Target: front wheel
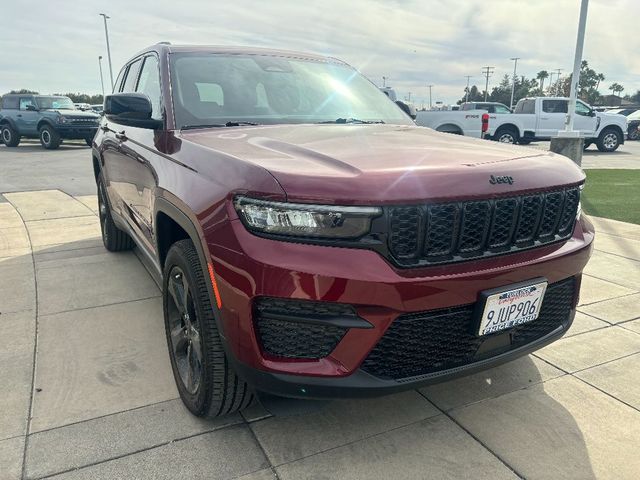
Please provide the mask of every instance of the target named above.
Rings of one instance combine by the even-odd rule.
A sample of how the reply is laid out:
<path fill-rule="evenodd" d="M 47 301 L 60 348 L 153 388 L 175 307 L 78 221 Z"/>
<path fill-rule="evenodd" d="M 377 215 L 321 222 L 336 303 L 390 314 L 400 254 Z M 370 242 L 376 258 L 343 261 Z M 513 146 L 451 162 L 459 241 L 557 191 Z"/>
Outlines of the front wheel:
<path fill-rule="evenodd" d="M 516 144 L 519 140 L 517 131 L 511 128 L 499 128 L 494 137 L 495 140 L 501 143 Z"/>
<path fill-rule="evenodd" d="M 621 136 L 618 131 L 613 128 L 605 128 L 600 134 L 597 139 L 596 142 L 597 147 L 600 152 L 613 152 L 618 148 L 622 141 Z"/>
<path fill-rule="evenodd" d="M 208 278 L 203 271 L 198 254 L 191 240 L 181 240 L 172 245 L 167 255 L 163 273 L 163 305 L 166 335 L 172 368 L 177 387 L 182 400 L 188 409 L 196 416 L 217 417 L 238 411 L 249 405 L 253 399 L 253 394 L 248 384 L 238 377 L 227 360 L 215 319 L 213 307 L 210 300 L 207 285 Z"/>
<path fill-rule="evenodd" d="M 16 147 L 20 142 L 20 137 L 16 131 L 9 125 L 2 125 L 0 128 L 0 135 L 1 141 L 0 143 L 4 143 L 8 147 Z"/>
<path fill-rule="evenodd" d="M 61 139 L 59 134 L 52 126 L 46 125 L 41 127 L 39 132 L 41 145 L 46 149 L 57 149 L 61 143 Z"/>
<path fill-rule="evenodd" d="M 631 141 L 638 140 L 640 137 L 640 125 L 636 125 L 631 127 L 630 126 L 628 133 L 628 140 L 633 140 Z"/>

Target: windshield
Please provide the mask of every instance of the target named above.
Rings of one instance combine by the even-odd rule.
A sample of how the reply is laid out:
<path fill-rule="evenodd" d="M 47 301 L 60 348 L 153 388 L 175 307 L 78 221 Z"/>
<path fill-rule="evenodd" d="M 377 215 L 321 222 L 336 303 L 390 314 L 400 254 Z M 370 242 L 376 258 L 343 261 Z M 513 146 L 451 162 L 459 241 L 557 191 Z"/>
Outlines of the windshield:
<path fill-rule="evenodd" d="M 36 97 L 37 104 L 40 109 L 73 110 L 77 109 L 69 97 L 51 96 L 40 96 Z"/>
<path fill-rule="evenodd" d="M 347 123 L 351 120 L 409 125 L 413 123 L 408 116 L 372 83 L 350 67 L 330 62 L 295 59 L 263 55 L 230 55 L 197 53 L 193 54 L 171 54 L 171 73 L 176 126 L 180 128 L 192 125 L 217 125 L 229 122 L 249 122 L 263 124 L 285 124 L 331 122 Z"/>

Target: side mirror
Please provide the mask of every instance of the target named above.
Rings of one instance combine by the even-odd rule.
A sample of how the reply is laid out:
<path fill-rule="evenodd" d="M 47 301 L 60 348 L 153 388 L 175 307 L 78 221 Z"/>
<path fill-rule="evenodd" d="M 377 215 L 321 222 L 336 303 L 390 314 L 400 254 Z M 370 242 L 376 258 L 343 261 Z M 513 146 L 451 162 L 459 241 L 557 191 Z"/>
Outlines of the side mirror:
<path fill-rule="evenodd" d="M 596 117 L 596 113 L 595 110 L 592 109 L 591 111 L 590 109 L 589 116 L 594 117 Z"/>
<path fill-rule="evenodd" d="M 398 99 L 395 103 L 397 104 L 399 108 L 405 112 L 410 117 L 415 120 L 417 116 L 417 112 L 414 106 L 413 105 L 409 105 L 399 100 Z"/>
<path fill-rule="evenodd" d="M 104 114 L 108 120 L 122 125 L 155 130 L 161 128 L 164 123 L 160 120 L 152 119 L 152 105 L 147 95 L 139 93 L 118 93 L 105 97 L 104 108 Z"/>
<path fill-rule="evenodd" d="M 29 105 L 26 105 L 26 110 L 29 111 L 36 111 L 38 110 L 36 106 L 31 104 L 27 104 Z"/>

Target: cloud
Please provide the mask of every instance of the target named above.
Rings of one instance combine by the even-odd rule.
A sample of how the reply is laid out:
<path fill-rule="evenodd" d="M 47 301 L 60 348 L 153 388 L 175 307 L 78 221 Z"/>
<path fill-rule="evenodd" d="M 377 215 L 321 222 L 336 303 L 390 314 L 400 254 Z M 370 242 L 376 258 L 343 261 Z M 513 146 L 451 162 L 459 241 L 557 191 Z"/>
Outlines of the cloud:
<path fill-rule="evenodd" d="M 305 2 L 288 0 L 215 2 L 209 0 L 155 1 L 113 0 L 109 2 L 58 0 L 24 0 L 20 2 L 3 2 L 2 12 L 0 78 L 0 93 L 15 88 L 33 88 L 45 93 L 75 91 L 94 93 L 100 92 L 98 56 L 102 54 L 106 85 L 109 81 L 102 18 L 97 15 L 107 7 L 113 61 L 114 77 L 129 57 L 149 45 L 164 40 L 174 43 L 251 45 L 308 51 L 339 57 L 356 67 L 379 85 L 385 75 L 402 96 L 410 92 L 417 102 L 428 101 L 427 84 L 433 84 L 434 99 L 450 103 L 461 97 L 466 82 L 465 75 L 473 75 L 472 83 L 484 86 L 481 69 L 485 64 L 497 67 L 490 83 L 496 84 L 504 74 L 511 74 L 513 65 L 509 57 L 522 57 L 518 65 L 519 74 L 534 76 L 537 71 L 561 68 L 568 75 L 573 62 L 579 2 L 548 0 L 525 1 L 507 0 L 390 1 L 368 0 Z M 640 88 L 640 56 L 632 49 L 637 20 L 637 0 L 591 0 L 584 56 L 592 67 L 606 75 L 602 93 L 612 81 L 623 84 L 629 94 Z"/>

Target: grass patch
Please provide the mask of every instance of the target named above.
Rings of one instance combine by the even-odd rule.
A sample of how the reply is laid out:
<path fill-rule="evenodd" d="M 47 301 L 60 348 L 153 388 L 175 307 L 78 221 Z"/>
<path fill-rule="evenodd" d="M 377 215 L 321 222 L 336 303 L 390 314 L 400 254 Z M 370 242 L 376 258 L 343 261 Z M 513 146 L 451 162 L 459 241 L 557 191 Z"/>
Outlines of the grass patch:
<path fill-rule="evenodd" d="M 587 177 L 586 184 L 582 197 L 582 207 L 587 214 L 631 223 L 640 224 L 640 170 L 620 169 L 591 169 L 585 171 Z"/>

